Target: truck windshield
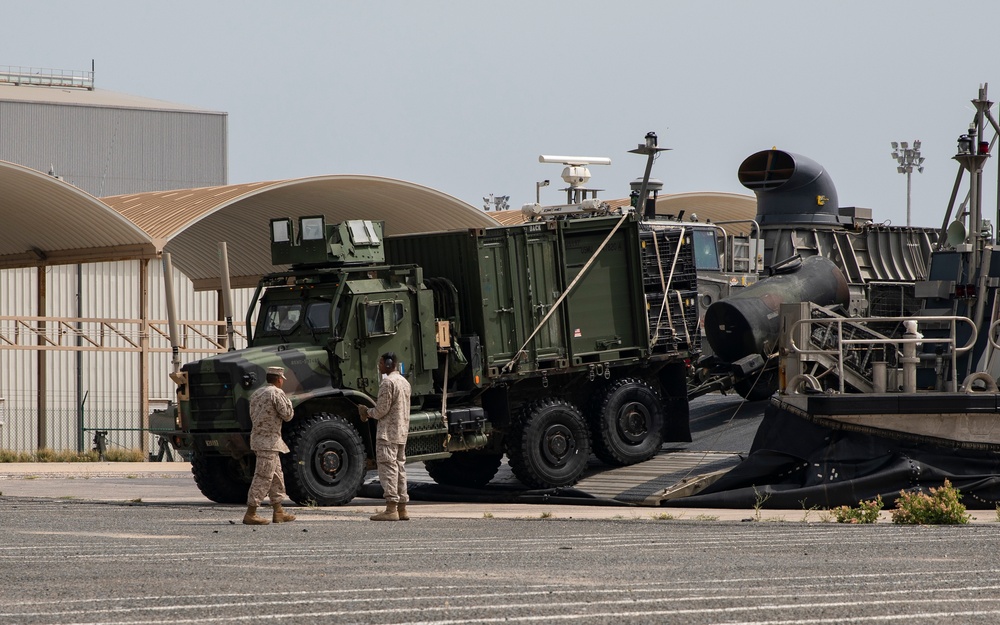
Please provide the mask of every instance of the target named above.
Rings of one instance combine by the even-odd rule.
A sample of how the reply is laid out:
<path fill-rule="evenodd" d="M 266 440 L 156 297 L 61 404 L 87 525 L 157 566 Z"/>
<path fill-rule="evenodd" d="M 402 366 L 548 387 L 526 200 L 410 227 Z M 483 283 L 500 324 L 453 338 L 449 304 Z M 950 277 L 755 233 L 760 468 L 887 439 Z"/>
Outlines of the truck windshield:
<path fill-rule="evenodd" d="M 696 268 L 704 270 L 720 270 L 720 263 L 715 232 L 710 230 L 694 230 L 693 235 Z"/>
<path fill-rule="evenodd" d="M 334 319 L 331 315 L 332 302 L 323 300 L 316 300 L 304 304 L 300 302 L 278 302 L 272 303 L 266 307 L 261 328 L 262 334 L 287 334 L 296 330 L 300 325 L 300 321 L 304 320 L 304 324 L 310 332 L 331 332 L 331 326 L 336 326 L 339 321 L 339 306 Z"/>
<path fill-rule="evenodd" d="M 285 333 L 291 331 L 299 323 L 302 312 L 302 303 L 276 303 L 269 305 L 264 316 L 263 332 L 268 333 L 276 332 Z"/>

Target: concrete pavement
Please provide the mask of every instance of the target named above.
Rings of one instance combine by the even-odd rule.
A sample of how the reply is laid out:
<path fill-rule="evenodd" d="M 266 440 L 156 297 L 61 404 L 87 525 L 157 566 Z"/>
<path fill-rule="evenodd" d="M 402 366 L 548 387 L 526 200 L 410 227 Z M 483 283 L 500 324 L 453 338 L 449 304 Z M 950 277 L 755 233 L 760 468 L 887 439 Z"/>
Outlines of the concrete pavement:
<path fill-rule="evenodd" d="M 44 498 L 126 503 L 133 502 L 204 506 L 217 506 L 202 495 L 193 481 L 190 462 L 135 463 L 105 463 L 0 463 L 0 497 Z M 683 509 L 642 506 L 566 505 L 560 504 L 462 503 L 415 501 L 410 504 L 411 516 L 442 518 L 543 518 L 585 520 L 659 520 L 736 521 L 749 520 L 781 522 L 817 522 L 832 521 L 831 515 L 823 510 Z M 324 518 L 340 518 L 344 520 L 364 520 L 383 503 L 376 499 L 357 498 L 349 506 L 322 508 Z M 973 524 L 998 523 L 998 513 L 993 510 L 969 510 Z M 881 522 L 890 523 L 889 511 L 882 511 Z"/>

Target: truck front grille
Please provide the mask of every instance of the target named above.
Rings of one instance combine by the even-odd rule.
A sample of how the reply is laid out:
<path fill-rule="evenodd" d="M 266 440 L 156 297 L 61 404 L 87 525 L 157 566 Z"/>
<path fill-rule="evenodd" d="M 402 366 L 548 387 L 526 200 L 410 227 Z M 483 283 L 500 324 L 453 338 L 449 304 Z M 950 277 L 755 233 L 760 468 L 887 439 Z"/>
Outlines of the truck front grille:
<path fill-rule="evenodd" d="M 192 429 L 197 429 L 211 425 L 216 428 L 221 427 L 235 427 L 237 424 L 232 376 L 227 372 L 192 372 L 188 375 Z"/>

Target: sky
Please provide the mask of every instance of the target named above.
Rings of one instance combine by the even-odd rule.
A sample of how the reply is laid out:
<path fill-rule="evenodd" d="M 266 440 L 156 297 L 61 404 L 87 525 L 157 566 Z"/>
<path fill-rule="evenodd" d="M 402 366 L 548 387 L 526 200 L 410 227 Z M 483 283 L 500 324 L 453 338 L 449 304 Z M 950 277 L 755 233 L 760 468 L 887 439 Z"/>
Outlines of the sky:
<path fill-rule="evenodd" d="M 609 0 L 297 1 L 215 0 L 127 1 L 6 0 L 0 65 L 89 70 L 94 61 L 96 88 L 228 112 L 230 184 L 330 174 L 365 174 L 393 177 L 432 187 L 481 208 L 487 195 L 508 195 L 511 209 L 535 200 L 537 181 L 552 180 L 540 193 L 543 205 L 565 202 L 560 165 L 538 163 L 539 154 L 610 157 L 611 166 L 592 166 L 590 186 L 607 198 L 627 197 L 630 182 L 642 175 L 646 158 L 628 153 L 652 130 L 664 148 L 651 173 L 664 182 L 663 193 L 714 191 L 751 194 L 736 177 L 740 163 L 751 154 L 774 147 L 810 158 L 829 171 L 842 205 L 872 208 L 876 221 L 906 225 L 906 176 L 897 173 L 890 142 L 921 139 L 925 172 L 912 174 L 912 225 L 940 227 L 957 173 L 956 139 L 967 130 L 980 83 L 992 83 L 992 97 L 1000 100 L 1000 64 L 995 43 L 1000 7 L 996 0 L 691 0 Z M 995 201 L 997 161 L 985 174 L 986 205 Z"/>

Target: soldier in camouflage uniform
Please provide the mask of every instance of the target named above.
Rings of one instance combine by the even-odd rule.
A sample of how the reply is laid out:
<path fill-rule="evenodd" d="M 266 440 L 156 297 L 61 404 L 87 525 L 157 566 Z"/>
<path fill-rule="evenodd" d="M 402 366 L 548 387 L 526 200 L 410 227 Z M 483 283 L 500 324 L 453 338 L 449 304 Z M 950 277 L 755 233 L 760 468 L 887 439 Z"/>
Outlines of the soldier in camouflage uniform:
<path fill-rule="evenodd" d="M 358 406 L 361 419 L 373 418 L 378 420 L 376 443 L 376 457 L 379 477 L 386 501 L 386 510 L 369 518 L 376 521 L 410 520 L 406 508 L 408 500 L 405 466 L 405 449 L 409 426 L 411 385 L 397 370 L 398 364 L 394 352 L 387 352 L 379 358 L 379 372 L 384 376 L 380 384 L 375 406 L 370 409 L 365 406 Z"/>
<path fill-rule="evenodd" d="M 242 523 L 250 525 L 266 525 L 270 521 L 257 515 L 256 510 L 262 499 L 267 495 L 273 509 L 272 522 L 277 523 L 294 521 L 296 517 L 285 512 L 280 504 L 285 497 L 285 488 L 279 453 L 286 453 L 290 451 L 281 436 L 282 423 L 290 420 L 294 414 L 292 404 L 282 389 L 285 379 L 283 367 L 268 367 L 266 377 L 267 384 L 254 392 L 250 399 L 250 414 L 252 425 L 250 445 L 256 456 L 255 472 L 248 494 L 248 507 Z"/>

